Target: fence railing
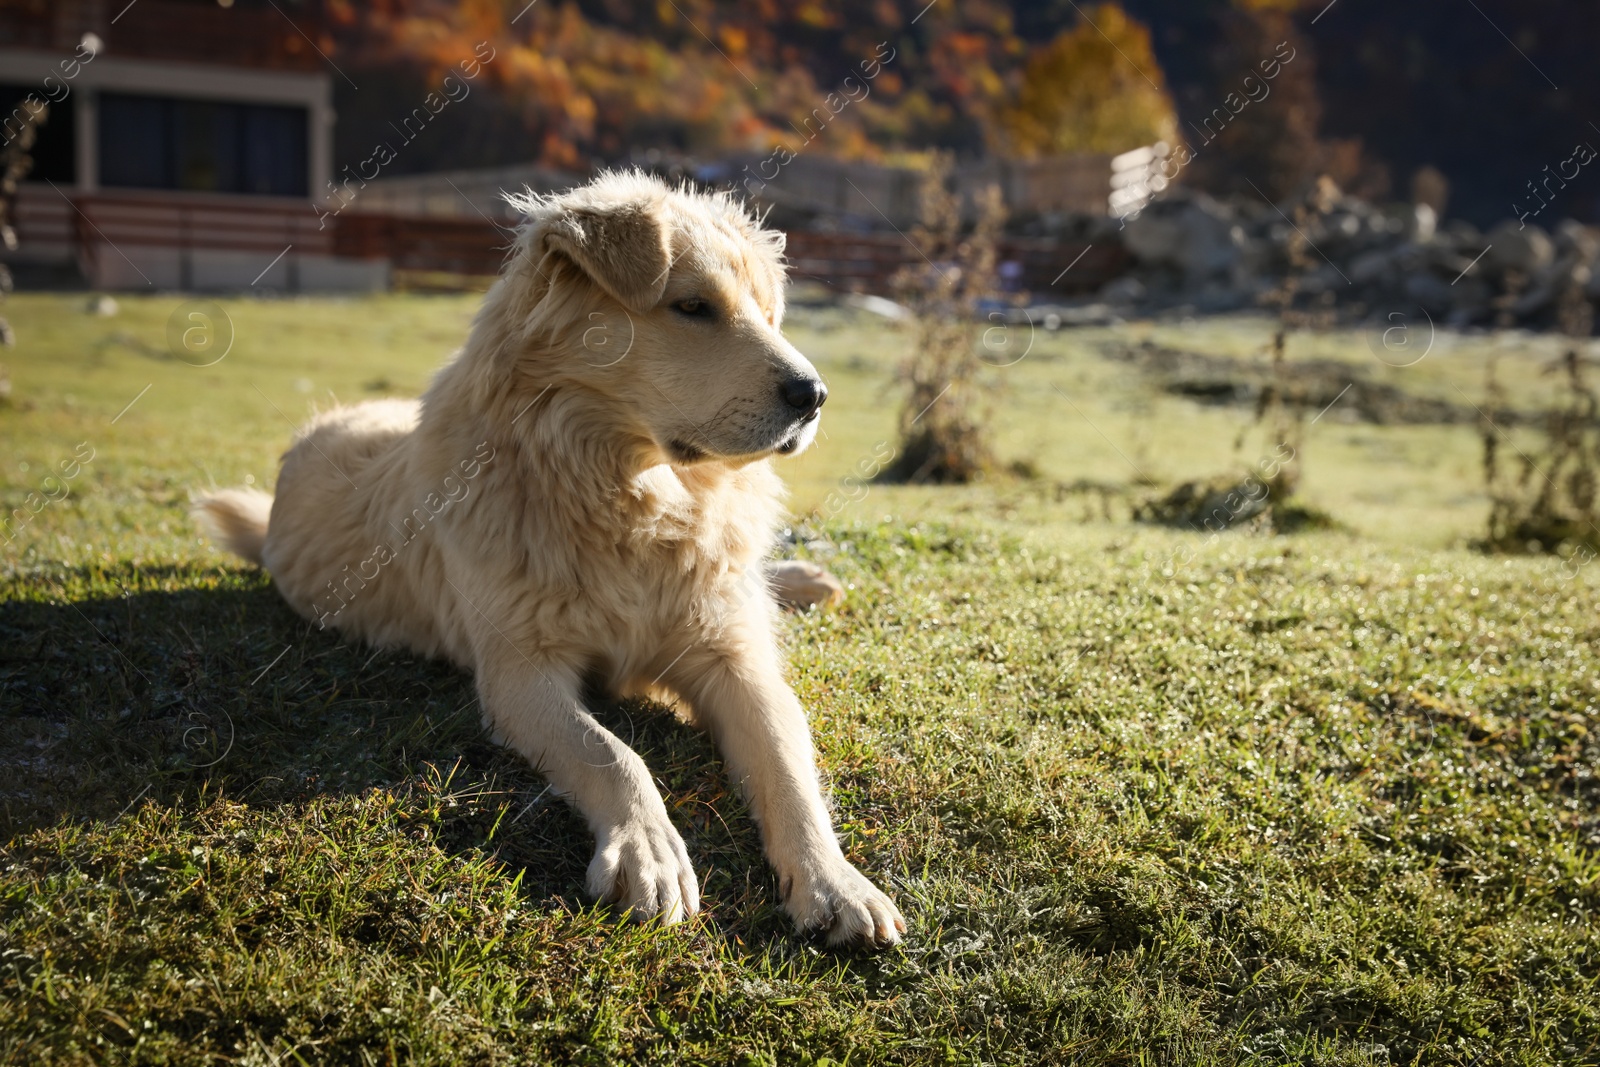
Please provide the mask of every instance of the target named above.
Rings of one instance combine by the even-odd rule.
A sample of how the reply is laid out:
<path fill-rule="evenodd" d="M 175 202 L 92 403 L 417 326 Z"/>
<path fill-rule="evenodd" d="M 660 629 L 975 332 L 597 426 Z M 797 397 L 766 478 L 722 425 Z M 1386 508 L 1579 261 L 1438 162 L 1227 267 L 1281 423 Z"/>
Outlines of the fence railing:
<path fill-rule="evenodd" d="M 922 263 L 922 255 L 907 239 L 895 234 L 850 234 L 792 231 L 788 235 L 787 254 L 792 278 L 818 282 L 834 290 L 891 295 L 892 278 L 901 268 Z M 1006 238 L 998 242 L 997 257 L 1000 262 L 1017 262 L 1016 287 L 1029 291 L 1037 299 L 1048 301 L 1050 294 L 1069 296 L 1097 290 L 1124 270 L 1129 255 L 1119 243 L 1087 244 L 1041 238 Z"/>
<path fill-rule="evenodd" d="M 416 217 L 348 212 L 321 220 L 307 203 L 289 201 L 262 202 L 249 198 L 124 192 L 69 194 L 30 184 L 18 204 L 18 234 L 29 258 L 78 263 L 91 285 L 112 287 L 163 271 L 159 285 L 204 286 L 213 279 L 193 276 L 208 255 L 235 254 L 241 270 L 292 249 L 292 256 L 386 263 L 395 271 L 483 278 L 499 274 L 512 237 L 508 229 L 483 218 Z M 922 255 L 908 238 L 895 233 L 849 233 L 794 230 L 788 233 L 787 256 L 792 277 L 839 291 L 892 295 L 892 279 L 901 268 L 922 263 Z M 1043 238 L 1003 238 L 997 250 L 999 261 L 1017 264 L 1009 273 L 1010 287 L 1028 290 L 1038 301 L 1094 291 L 1123 271 L 1129 255 L 1117 242 L 1087 244 Z"/>

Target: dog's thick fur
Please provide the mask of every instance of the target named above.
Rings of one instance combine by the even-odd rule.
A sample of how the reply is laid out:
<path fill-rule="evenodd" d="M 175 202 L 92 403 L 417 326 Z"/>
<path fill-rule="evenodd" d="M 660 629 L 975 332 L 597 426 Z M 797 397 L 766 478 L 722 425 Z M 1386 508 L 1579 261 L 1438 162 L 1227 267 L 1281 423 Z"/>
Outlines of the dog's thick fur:
<path fill-rule="evenodd" d="M 644 916 L 675 921 L 698 911 L 698 883 L 689 856 L 640 757 L 584 709 L 580 693 L 593 682 L 612 693 L 666 695 L 712 733 L 756 815 L 786 908 L 802 929 L 827 931 L 831 942 L 892 943 L 906 927 L 895 906 L 844 858 L 830 824 L 802 708 L 783 678 L 774 601 L 759 571 L 780 517 L 780 485 L 768 459 L 809 445 L 824 392 L 814 369 L 782 336 L 782 241 L 728 198 L 678 190 L 626 172 L 558 196 L 514 198 L 526 216 L 502 277 L 486 297 L 464 349 L 442 370 L 420 403 L 388 400 L 336 408 L 313 419 L 284 458 L 274 497 L 241 489 L 216 493 L 196 503 L 201 521 L 234 551 L 267 567 L 286 600 L 304 616 L 368 642 L 446 658 L 474 672 L 488 728 L 532 762 L 584 816 L 598 839 L 587 888 Z"/>

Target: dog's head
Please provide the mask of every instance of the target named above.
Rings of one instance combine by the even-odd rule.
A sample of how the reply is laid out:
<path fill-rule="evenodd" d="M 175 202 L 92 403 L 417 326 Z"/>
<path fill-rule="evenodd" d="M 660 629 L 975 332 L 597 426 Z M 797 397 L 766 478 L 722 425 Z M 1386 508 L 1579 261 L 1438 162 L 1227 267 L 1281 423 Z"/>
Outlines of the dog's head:
<path fill-rule="evenodd" d="M 503 282 L 521 294 L 525 350 L 538 355 L 524 363 L 535 389 L 554 381 L 604 399 L 603 406 L 677 465 L 716 460 L 737 462 L 800 451 L 814 439 L 827 389 L 815 368 L 783 336 L 783 236 L 764 228 L 732 197 L 672 188 L 640 173 L 612 173 L 570 192 L 551 197 L 515 196 L 511 201 L 528 216 Z"/>

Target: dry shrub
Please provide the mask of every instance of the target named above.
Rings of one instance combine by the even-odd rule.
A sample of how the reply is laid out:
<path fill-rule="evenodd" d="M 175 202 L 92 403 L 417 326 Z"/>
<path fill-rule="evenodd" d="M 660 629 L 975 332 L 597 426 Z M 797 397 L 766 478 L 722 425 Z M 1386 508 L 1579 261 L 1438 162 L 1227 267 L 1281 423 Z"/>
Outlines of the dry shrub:
<path fill-rule="evenodd" d="M 990 184 L 974 195 L 975 218 L 970 228 L 963 222 L 960 193 L 949 188 L 950 158 L 936 154 L 923 178 L 920 193 L 920 222 L 909 235 L 920 260 L 896 273 L 893 286 L 901 302 L 912 310 L 912 348 L 898 373 L 908 392 L 899 419 L 900 445 L 895 458 L 880 476 L 882 480 L 909 483 L 965 484 L 983 476 L 995 463 L 986 423 L 985 401 L 994 386 L 981 378 L 984 367 L 974 321 L 981 300 L 996 295 L 996 248 L 1006 214 L 999 188 Z"/>
<path fill-rule="evenodd" d="M 1593 310 L 1576 279 L 1561 300 L 1562 331 L 1575 340 L 1565 353 L 1544 369 L 1546 375 L 1561 375 L 1562 396 L 1538 423 L 1544 438 L 1531 452 L 1514 447 L 1510 474 L 1502 470 L 1506 400 L 1492 360 L 1487 371 L 1488 400 L 1481 425 L 1484 477 L 1491 503 L 1487 536 L 1480 546 L 1491 551 L 1549 553 L 1579 549 L 1600 550 L 1600 529 L 1596 513 L 1597 468 L 1600 464 L 1600 404 L 1585 372 L 1598 362 L 1580 353 L 1578 339 L 1590 336 Z"/>
<path fill-rule="evenodd" d="M 1328 514 L 1293 498 L 1301 479 L 1308 396 L 1306 377 L 1296 378 L 1287 354 L 1290 337 L 1297 330 L 1326 329 L 1332 320 L 1331 303 L 1325 299 L 1302 300 L 1305 279 L 1320 265 L 1303 232 L 1313 215 L 1331 213 L 1341 195 L 1333 181 L 1325 176 L 1316 180 L 1292 207 L 1294 226 L 1287 242 L 1288 266 L 1280 283 L 1263 295 L 1262 302 L 1278 312 L 1278 323 L 1269 346 L 1271 372 L 1257 399 L 1252 421 L 1241 428 L 1233 446 L 1241 454 L 1256 430 L 1264 440 L 1260 458 L 1246 474 L 1227 474 L 1181 483 L 1162 495 L 1144 501 L 1134 508 L 1135 520 L 1211 532 L 1243 527 L 1286 533 L 1309 529 L 1335 529 L 1339 524 Z"/>
<path fill-rule="evenodd" d="M 1262 296 L 1262 303 L 1278 312 L 1278 324 L 1270 344 L 1271 380 L 1258 396 L 1255 424 L 1266 428 L 1268 446 L 1291 456 L 1271 486 L 1275 502 L 1291 497 L 1299 484 L 1308 399 L 1305 387 L 1293 373 L 1287 357 L 1288 341 L 1295 331 L 1325 330 L 1333 323 L 1332 292 L 1327 290 L 1311 301 L 1302 300 L 1306 280 L 1322 264 L 1304 233 L 1314 216 L 1330 214 L 1343 194 L 1326 174 L 1313 181 L 1292 207 L 1293 224 L 1286 242 L 1288 267 L 1281 282 Z M 1245 439 L 1242 433 L 1236 448 Z"/>
<path fill-rule="evenodd" d="M 31 150 L 36 138 L 37 127 L 45 122 L 48 116 L 48 105 L 27 97 L 6 121 L 5 133 L 8 139 L 0 152 L 0 245 L 7 253 L 14 252 L 18 245 L 14 224 L 16 200 L 21 180 L 32 170 Z M 0 263 L 0 303 L 12 291 L 14 284 L 11 273 L 4 263 Z M 0 363 L 0 404 L 9 401 L 11 394 L 11 382 L 5 366 Z M 5 317 L 0 314 L 0 345 L 9 346 L 15 343 L 14 332 Z"/>

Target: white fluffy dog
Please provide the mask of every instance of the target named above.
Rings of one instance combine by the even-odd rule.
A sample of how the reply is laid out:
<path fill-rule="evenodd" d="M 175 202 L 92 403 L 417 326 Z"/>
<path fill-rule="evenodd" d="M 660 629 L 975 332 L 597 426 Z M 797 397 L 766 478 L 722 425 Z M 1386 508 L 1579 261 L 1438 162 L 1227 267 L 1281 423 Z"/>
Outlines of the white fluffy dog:
<path fill-rule="evenodd" d="M 690 858 L 642 759 L 587 711 L 579 698 L 586 681 L 619 695 L 663 692 L 712 733 L 759 822 L 787 911 L 803 930 L 826 930 L 832 943 L 892 944 L 906 927 L 895 905 L 846 860 L 838 844 L 818 781 L 805 714 L 783 676 L 772 597 L 760 569 L 780 517 L 781 488 L 769 457 L 798 452 L 813 440 L 826 390 L 814 367 L 783 338 L 783 241 L 728 198 L 672 189 L 644 175 L 623 172 L 555 197 L 516 197 L 527 217 L 502 277 L 486 297 L 466 344 L 419 402 L 381 401 L 336 408 L 313 419 L 284 458 L 274 498 L 247 489 L 218 492 L 197 503 L 199 516 L 233 551 L 269 569 L 280 592 L 299 613 L 359 639 L 446 658 L 473 672 L 489 729 L 528 759 L 584 815 L 598 841 L 586 882 L 592 894 L 670 923 L 697 912 L 700 892 Z"/>

